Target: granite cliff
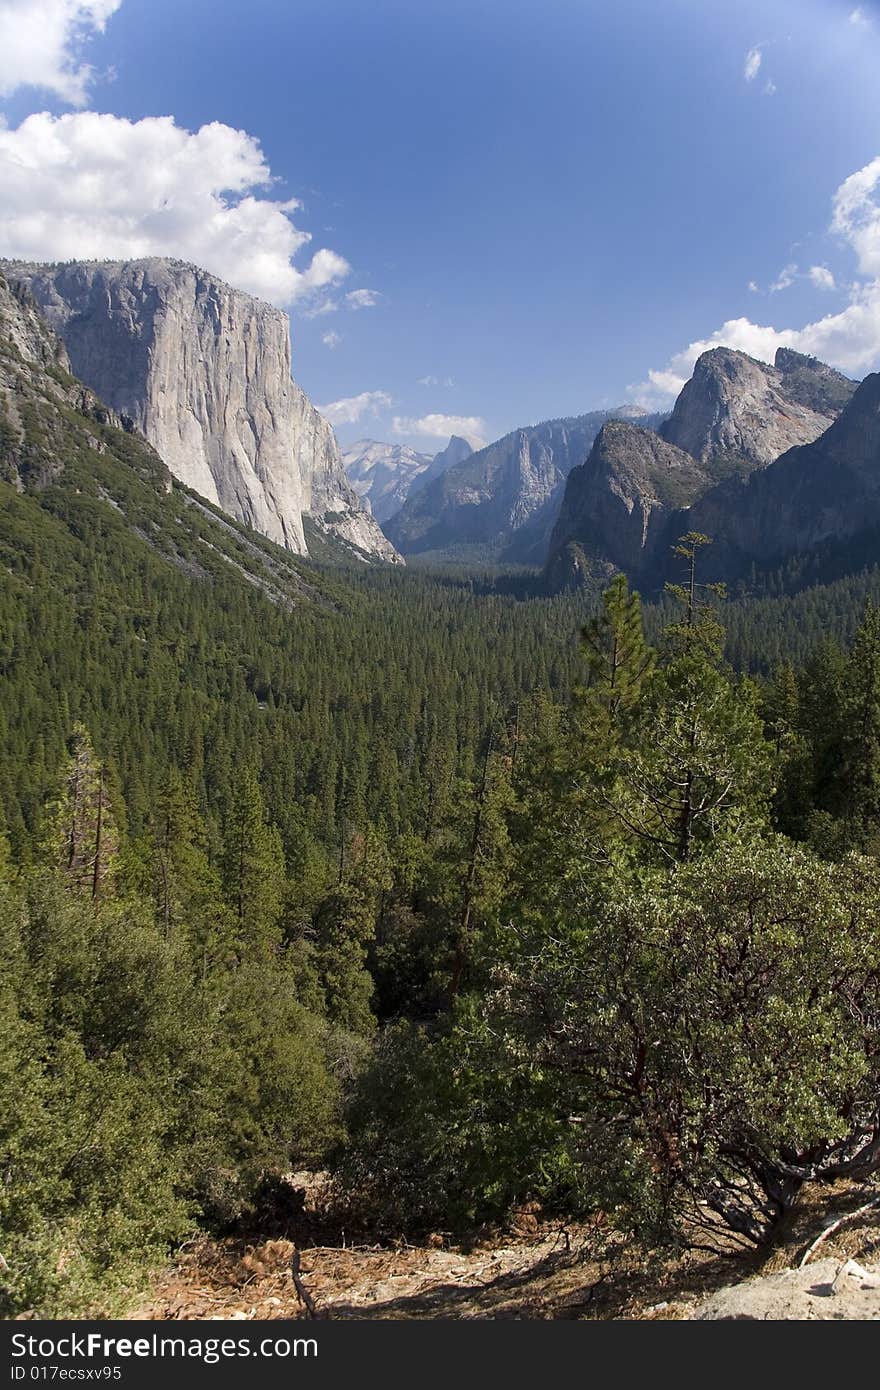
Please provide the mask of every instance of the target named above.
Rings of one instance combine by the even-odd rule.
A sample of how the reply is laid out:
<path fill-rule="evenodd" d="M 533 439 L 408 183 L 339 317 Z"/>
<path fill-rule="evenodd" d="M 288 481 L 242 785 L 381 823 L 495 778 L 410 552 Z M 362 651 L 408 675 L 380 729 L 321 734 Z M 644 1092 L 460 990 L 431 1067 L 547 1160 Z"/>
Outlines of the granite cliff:
<path fill-rule="evenodd" d="M 6 278 L 27 288 L 50 326 L 64 342 L 73 373 L 114 410 L 131 421 L 160 454 L 174 476 L 234 517 L 298 554 L 306 553 L 302 516 L 311 513 L 318 525 L 371 556 L 397 558 L 373 520 L 364 514 L 347 481 L 334 433 L 291 377 L 289 323 L 285 313 L 225 284 L 213 275 L 180 261 L 155 258 L 126 262 L 76 262 L 48 266 L 4 263 Z"/>
<path fill-rule="evenodd" d="M 670 516 L 711 486 L 712 476 L 704 464 L 654 433 L 624 421 L 608 421 L 602 428 L 585 463 L 573 468 L 568 477 L 563 504 L 550 540 L 547 568 L 552 583 L 563 584 L 619 569 L 637 574 L 655 561 Z"/>
<path fill-rule="evenodd" d="M 124 435 L 133 436 L 123 449 L 126 463 L 142 470 L 163 492 L 171 489 L 171 474 L 149 444 L 135 435 L 132 421 L 108 408 L 89 388 L 72 376 L 65 346 L 44 320 L 27 288 L 6 280 L 0 272 L 0 481 L 13 484 L 17 492 L 42 489 L 60 478 L 70 457 L 107 453 L 107 438 L 118 447 Z"/>
<path fill-rule="evenodd" d="M 514 431 L 452 466 L 421 488 L 413 491 L 400 511 L 385 526 L 386 533 L 403 554 L 454 550 L 462 547 L 481 548 L 484 557 L 526 562 L 543 561 L 568 474 L 575 466 L 583 463 L 603 423 L 615 417 L 640 413 L 624 408 L 613 411 L 596 411 L 582 416 L 549 421 Z"/>
<path fill-rule="evenodd" d="M 765 564 L 795 553 L 848 541 L 880 526 L 880 372 L 866 377 L 840 415 L 816 441 L 789 450 L 765 468 L 753 473 L 745 485 L 726 482 L 707 492 L 691 510 L 686 524 L 712 536 L 714 543 L 707 559 L 708 569 L 734 579 L 754 563 Z"/>
<path fill-rule="evenodd" d="M 343 451 L 343 460 L 347 475 L 366 509 L 383 525 L 395 515 L 409 497 L 448 468 L 463 461 L 474 452 L 467 440 L 453 435 L 444 449 L 435 455 L 422 453 L 402 444 L 393 444 L 367 439 L 357 441 Z"/>
<path fill-rule="evenodd" d="M 692 376 L 678 396 L 672 414 L 659 431 L 665 439 L 704 463 L 710 463 L 717 474 L 725 467 L 743 472 L 768 464 L 790 447 L 812 442 L 827 429 L 852 396 L 856 384 L 819 361 L 787 349 L 778 349 L 773 366 L 762 362 L 742 352 L 722 347 L 705 352 L 697 361 Z"/>
<path fill-rule="evenodd" d="M 831 434 L 855 403 L 856 384 L 816 359 L 780 348 L 772 366 L 725 347 L 704 352 L 657 435 L 634 425 L 611 424 L 603 428 L 585 465 L 571 471 L 551 539 L 546 573 L 553 588 L 594 579 L 622 569 L 648 586 L 663 579 L 670 547 L 681 532 L 696 529 L 718 539 L 711 553 L 711 570 L 722 577 L 760 554 L 784 554 L 797 547 L 797 536 L 811 529 L 804 521 L 796 525 L 792 505 L 780 494 L 773 505 L 762 500 L 775 490 L 764 474 L 777 476 L 779 455 L 800 455 Z M 793 463 L 787 484 L 797 497 L 802 488 L 795 476 L 800 463 Z M 822 530 L 814 518 L 813 534 Z"/>

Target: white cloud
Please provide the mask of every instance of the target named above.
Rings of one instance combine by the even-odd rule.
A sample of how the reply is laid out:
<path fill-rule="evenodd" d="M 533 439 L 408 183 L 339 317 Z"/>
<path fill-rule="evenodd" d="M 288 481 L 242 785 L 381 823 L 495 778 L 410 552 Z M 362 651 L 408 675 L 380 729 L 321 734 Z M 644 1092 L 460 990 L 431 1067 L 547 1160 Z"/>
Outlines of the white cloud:
<path fill-rule="evenodd" d="M 454 386 L 454 382 L 452 378 L 447 376 L 443 377 L 430 374 L 418 379 L 418 384 L 427 387 L 441 387 L 450 388 Z"/>
<path fill-rule="evenodd" d="M 760 46 L 755 46 L 748 51 L 745 60 L 743 73 L 746 81 L 749 82 L 753 81 L 757 76 L 762 64 L 762 51 Z"/>
<path fill-rule="evenodd" d="M 759 285 L 753 280 L 748 281 L 747 289 L 752 293 L 759 293 Z"/>
<path fill-rule="evenodd" d="M 847 242 L 855 253 L 862 278 L 849 288 L 849 301 L 843 309 L 797 329 L 755 324 L 745 317 L 729 320 L 707 338 L 690 343 L 662 369 L 650 371 L 646 380 L 629 388 L 630 396 L 641 403 L 666 406 L 691 374 L 696 359 L 702 352 L 721 345 L 740 350 L 763 361 L 772 361 L 778 347 L 783 346 L 818 357 L 843 371 L 857 376 L 880 367 L 880 155 L 862 169 L 847 178 L 834 194 L 831 230 Z M 832 274 L 823 267 L 813 267 L 809 273 L 814 284 L 820 283 L 814 272 Z"/>
<path fill-rule="evenodd" d="M 322 335 L 322 343 L 333 351 L 343 340 L 342 335 L 332 330 Z"/>
<path fill-rule="evenodd" d="M 4 256 L 40 260 L 131 258 L 165 254 L 194 262 L 246 290 L 281 305 L 304 301 L 348 275 L 348 262 L 332 249 L 318 249 L 303 270 L 292 263 L 311 238 L 290 220 L 300 205 L 295 200 L 277 201 L 259 192 L 271 188 L 273 179 L 257 139 L 216 121 L 193 133 L 176 125 L 173 117 L 151 117 L 134 122 L 108 114 L 85 112 L 54 117 L 45 112 L 28 116 L 17 129 L 0 129 L 0 247 Z"/>
<path fill-rule="evenodd" d="M 363 392 L 354 397 L 344 398 L 319 407 L 319 412 L 334 425 L 352 424 L 358 422 L 366 414 L 377 416 L 381 408 L 392 406 L 392 397 L 383 390 Z"/>
<path fill-rule="evenodd" d="M 772 79 L 768 79 L 765 84 L 763 90 L 764 94 L 768 96 L 772 96 L 776 94 L 777 90 L 777 87 L 775 83 Z"/>
<path fill-rule="evenodd" d="M 880 280 L 880 204 L 875 197 L 880 187 L 880 155 L 865 167 L 848 177 L 834 195 L 833 206 L 832 230 L 849 241 L 856 253 L 860 271 Z"/>
<path fill-rule="evenodd" d="M 51 92 L 61 100 L 76 106 L 84 106 L 95 72 L 82 58 L 82 50 L 88 39 L 104 30 L 108 20 L 120 7 L 122 0 L 0 0 L 0 98 L 8 97 L 20 87 L 35 87 Z"/>
<path fill-rule="evenodd" d="M 299 312 L 301 317 L 309 319 L 325 316 L 338 311 L 339 303 L 331 297 L 326 297 L 315 300 L 300 308 Z"/>
<path fill-rule="evenodd" d="M 454 434 L 464 437 L 475 448 L 481 447 L 485 444 L 486 424 L 482 418 L 432 413 L 416 418 L 395 416 L 392 422 L 392 429 L 395 434 L 445 439 Z"/>
<path fill-rule="evenodd" d="M 381 297 L 377 291 L 363 288 L 350 291 L 345 295 L 345 301 L 349 308 L 356 310 L 375 306 Z"/>
<path fill-rule="evenodd" d="M 820 265 L 814 265 L 809 268 L 808 274 L 810 279 L 815 287 L 824 290 L 835 290 L 836 284 L 833 273 L 826 266 Z"/>
<path fill-rule="evenodd" d="M 794 282 L 798 272 L 798 266 L 794 263 L 788 263 L 781 271 L 777 279 L 769 287 L 770 293 L 777 293 L 790 287 Z"/>
<path fill-rule="evenodd" d="M 869 27 L 870 20 L 861 7 L 857 7 L 850 13 L 849 18 L 850 24 L 860 27 Z"/>

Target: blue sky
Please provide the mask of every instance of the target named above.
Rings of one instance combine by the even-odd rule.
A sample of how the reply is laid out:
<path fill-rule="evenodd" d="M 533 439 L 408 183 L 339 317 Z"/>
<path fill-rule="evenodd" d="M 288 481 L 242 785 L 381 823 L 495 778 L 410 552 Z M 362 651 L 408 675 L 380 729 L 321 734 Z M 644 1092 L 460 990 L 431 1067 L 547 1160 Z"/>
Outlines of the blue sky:
<path fill-rule="evenodd" d="M 827 0 L 712 0 L 283 0 L 0 0 L 0 253 L 45 258 L 165 253 L 192 259 L 289 309 L 295 376 L 317 403 L 327 407 L 343 442 L 364 434 L 439 449 L 452 429 L 491 439 L 520 424 L 633 400 L 666 404 L 701 347 L 723 340 L 765 357 L 782 341 L 826 357 L 858 376 L 880 364 L 880 4 Z"/>

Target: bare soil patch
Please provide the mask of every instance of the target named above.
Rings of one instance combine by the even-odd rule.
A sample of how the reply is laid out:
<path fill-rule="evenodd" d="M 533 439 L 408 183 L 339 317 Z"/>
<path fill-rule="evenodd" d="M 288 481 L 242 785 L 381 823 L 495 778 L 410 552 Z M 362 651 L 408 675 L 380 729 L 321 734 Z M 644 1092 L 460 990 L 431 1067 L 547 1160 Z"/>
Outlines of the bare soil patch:
<path fill-rule="evenodd" d="M 155 1319 L 286 1319 L 310 1316 L 295 1283 L 293 1264 L 298 1251 L 297 1275 L 320 1319 L 490 1318 L 585 1319 L 688 1319 L 712 1294 L 754 1278 L 797 1267 L 813 1242 L 834 1219 L 847 1217 L 815 1250 L 815 1262 L 856 1260 L 870 1267 L 880 1262 L 880 1206 L 856 1219 L 848 1219 L 879 1190 L 840 1184 L 810 1193 L 787 1220 L 773 1248 L 767 1253 L 653 1252 L 596 1224 L 560 1227 L 527 1210 L 516 1214 L 507 1229 L 479 1233 L 470 1242 L 453 1244 L 441 1233 L 415 1244 L 402 1240 L 360 1245 L 332 1226 L 321 1202 L 321 1182 L 301 1173 L 292 1180 L 307 1186 L 306 1210 L 281 1233 L 265 1238 L 198 1239 L 185 1246 L 132 1316 Z"/>

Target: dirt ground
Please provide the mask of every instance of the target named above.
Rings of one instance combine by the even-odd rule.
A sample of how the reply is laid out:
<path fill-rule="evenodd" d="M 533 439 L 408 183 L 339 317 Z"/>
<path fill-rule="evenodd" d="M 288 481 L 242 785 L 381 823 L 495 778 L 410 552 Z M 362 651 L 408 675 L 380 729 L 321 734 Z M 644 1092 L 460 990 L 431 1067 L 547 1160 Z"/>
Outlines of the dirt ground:
<path fill-rule="evenodd" d="M 294 1230 L 268 1239 L 197 1240 L 184 1246 L 131 1316 L 154 1319 L 409 1319 L 413 1318 L 688 1319 L 716 1291 L 755 1277 L 795 1267 L 830 1223 L 843 1215 L 844 1221 L 808 1258 L 880 1261 L 880 1206 L 858 1218 L 853 1215 L 878 1190 L 841 1186 L 811 1194 L 791 1216 L 774 1249 L 762 1258 L 750 1253 L 717 1255 L 704 1251 L 665 1256 L 647 1251 L 598 1226 L 563 1226 L 543 1221 L 533 1210 L 517 1213 L 508 1229 L 486 1233 L 466 1245 L 452 1245 L 438 1233 L 419 1245 L 401 1241 L 383 1245 L 350 1244 L 341 1231 L 330 1245 L 320 1217 L 321 1180 L 301 1173 L 292 1179 L 307 1187 L 306 1211 Z"/>

